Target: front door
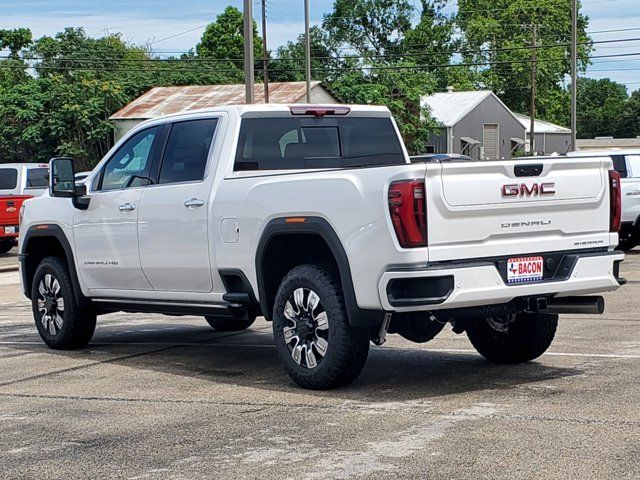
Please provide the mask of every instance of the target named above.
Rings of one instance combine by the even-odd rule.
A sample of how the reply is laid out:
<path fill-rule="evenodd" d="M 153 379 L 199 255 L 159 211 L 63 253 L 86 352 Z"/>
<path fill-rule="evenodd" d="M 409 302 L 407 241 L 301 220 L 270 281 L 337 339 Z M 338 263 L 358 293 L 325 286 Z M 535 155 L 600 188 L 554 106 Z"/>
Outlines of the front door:
<path fill-rule="evenodd" d="M 211 186 L 215 161 L 210 162 L 207 175 L 207 162 L 218 120 L 214 118 L 177 122 L 172 125 L 157 176 L 157 184 L 145 188 L 138 215 L 138 231 L 142 269 L 155 291 L 206 293 L 213 291 L 210 248 L 212 240 L 209 236 Z"/>
<path fill-rule="evenodd" d="M 83 279 L 89 289 L 98 290 L 150 290 L 151 286 L 143 274 L 140 262 L 137 229 L 138 210 L 143 191 L 148 180 L 152 159 L 159 143 L 161 127 L 151 127 L 135 134 L 121 146 L 102 168 L 95 188 L 90 193 L 91 201 L 87 210 L 77 210 L 74 217 L 74 234 L 77 259 Z"/>

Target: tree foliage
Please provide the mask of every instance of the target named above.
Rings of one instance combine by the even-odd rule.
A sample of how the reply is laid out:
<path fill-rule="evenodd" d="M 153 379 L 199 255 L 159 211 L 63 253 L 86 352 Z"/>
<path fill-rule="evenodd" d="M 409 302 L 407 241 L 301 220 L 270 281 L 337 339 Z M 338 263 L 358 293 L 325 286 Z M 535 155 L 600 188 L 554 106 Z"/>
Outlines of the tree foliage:
<path fill-rule="evenodd" d="M 564 87 L 567 76 L 570 72 L 571 0 L 459 0 L 457 22 L 463 35 L 463 61 L 476 65 L 480 87 L 492 89 L 514 112 L 529 112 L 531 86 L 532 52 L 534 25 L 537 25 L 537 109 L 540 117 L 552 122 L 567 124 L 569 113 L 569 98 Z M 588 62 L 586 58 L 591 50 L 587 33 L 588 18 L 580 14 L 578 28 L 580 68 L 584 71 Z"/>
<path fill-rule="evenodd" d="M 623 127 L 623 116 L 627 110 L 628 96 L 626 87 L 608 79 L 597 80 L 588 78 L 581 78 L 578 83 L 578 130 L 577 134 L 579 138 L 594 138 L 598 136 L 619 136 L 627 133 Z"/>

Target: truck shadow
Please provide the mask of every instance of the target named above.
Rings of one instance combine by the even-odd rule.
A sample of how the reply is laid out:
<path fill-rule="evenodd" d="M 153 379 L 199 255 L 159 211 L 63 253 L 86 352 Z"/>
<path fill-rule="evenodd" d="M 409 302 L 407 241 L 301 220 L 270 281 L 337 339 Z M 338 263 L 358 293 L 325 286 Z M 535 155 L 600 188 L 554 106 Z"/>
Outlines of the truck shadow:
<path fill-rule="evenodd" d="M 536 388 L 536 383 L 583 374 L 581 369 L 550 366 L 543 356 L 539 361 L 520 365 L 495 365 L 472 353 L 449 351 L 432 351 L 408 342 L 396 343 L 395 347 L 372 347 L 368 361 L 360 377 L 351 386 L 326 392 L 305 391 L 297 387 L 284 372 L 273 345 L 270 329 L 260 328 L 236 334 L 220 334 L 206 327 L 178 326 L 165 324 L 150 324 L 144 332 L 111 328 L 99 330 L 88 349 L 76 352 L 56 352 L 36 344 L 15 346 L 22 351 L 91 359 L 111 357 L 100 364 L 113 363 L 139 372 L 121 380 L 122 384 L 118 388 L 121 395 L 128 391 L 133 395 L 139 394 L 140 385 L 144 384 L 147 370 L 159 389 L 163 378 L 158 379 L 157 373 L 166 374 L 166 381 L 171 382 L 166 395 L 189 394 L 187 390 L 176 389 L 184 377 L 185 389 L 198 380 L 198 396 L 209 389 L 213 398 L 221 386 L 236 386 L 268 391 L 315 397 L 377 403 L 422 400 L 453 394 L 480 392 L 486 397 L 495 392 L 521 387 L 529 387 L 528 394 L 549 394 L 548 386 Z M 82 376 L 84 384 L 91 381 L 93 366 L 88 366 Z M 100 384 L 96 382 L 96 393 L 101 392 Z"/>

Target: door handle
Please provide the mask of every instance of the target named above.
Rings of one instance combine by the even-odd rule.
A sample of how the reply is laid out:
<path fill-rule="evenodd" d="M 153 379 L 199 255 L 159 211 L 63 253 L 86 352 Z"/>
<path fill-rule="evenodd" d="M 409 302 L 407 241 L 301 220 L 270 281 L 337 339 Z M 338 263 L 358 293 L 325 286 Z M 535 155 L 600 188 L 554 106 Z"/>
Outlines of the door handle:
<path fill-rule="evenodd" d="M 125 203 L 119 206 L 119 210 L 122 212 L 129 212 L 135 210 L 136 206 L 128 202 Z"/>
<path fill-rule="evenodd" d="M 203 206 L 205 202 L 203 200 L 195 198 L 192 198 L 184 202 L 185 207 L 192 209 L 194 208 Z"/>

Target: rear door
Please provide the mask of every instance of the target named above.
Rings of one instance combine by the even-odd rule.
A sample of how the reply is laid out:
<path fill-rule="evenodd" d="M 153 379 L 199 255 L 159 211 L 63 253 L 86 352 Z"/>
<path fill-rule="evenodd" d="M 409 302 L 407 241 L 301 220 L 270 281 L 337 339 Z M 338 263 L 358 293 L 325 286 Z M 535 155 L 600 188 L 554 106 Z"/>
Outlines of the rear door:
<path fill-rule="evenodd" d="M 156 183 L 145 189 L 140 205 L 138 221 L 138 232 L 142 269 L 155 291 L 207 293 L 213 290 L 211 266 L 209 228 L 210 194 L 217 158 L 207 164 L 219 118 L 204 118 L 173 123 L 155 177 Z"/>
<path fill-rule="evenodd" d="M 427 166 L 427 194 L 429 253 L 430 261 L 488 257 L 492 256 L 609 247 L 609 233 L 608 169 L 612 166 L 610 160 L 602 158 L 556 158 L 526 161 L 474 162 L 451 162 Z"/>

